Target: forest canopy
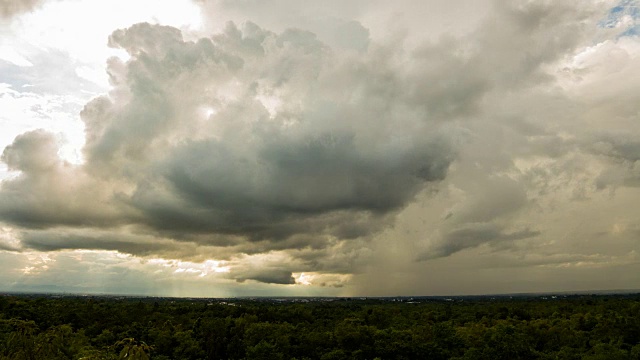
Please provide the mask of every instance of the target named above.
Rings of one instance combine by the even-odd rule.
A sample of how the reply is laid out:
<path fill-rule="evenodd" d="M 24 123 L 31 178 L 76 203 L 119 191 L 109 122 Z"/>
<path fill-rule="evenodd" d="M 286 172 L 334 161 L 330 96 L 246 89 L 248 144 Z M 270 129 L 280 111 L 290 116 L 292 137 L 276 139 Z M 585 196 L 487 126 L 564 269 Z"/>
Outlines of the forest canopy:
<path fill-rule="evenodd" d="M 349 299 L 345 298 L 225 299 L 194 299 L 5 295 L 0 297 L 0 359 L 223 359 L 555 359 L 640 359 L 640 295 L 502 297 Z"/>

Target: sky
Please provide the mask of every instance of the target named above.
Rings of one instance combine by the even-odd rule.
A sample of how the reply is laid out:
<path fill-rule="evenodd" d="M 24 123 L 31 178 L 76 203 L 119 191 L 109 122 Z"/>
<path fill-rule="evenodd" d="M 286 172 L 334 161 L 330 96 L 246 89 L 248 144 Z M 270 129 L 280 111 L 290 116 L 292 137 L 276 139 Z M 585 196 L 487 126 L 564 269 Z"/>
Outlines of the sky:
<path fill-rule="evenodd" d="M 350 296 L 447 295 L 640 289 L 640 2 L 633 0 L 425 0 L 371 1 L 249 0 L 1 0 L 0 13 L 0 291 L 50 292 L 203 297 L 266 296 Z"/>

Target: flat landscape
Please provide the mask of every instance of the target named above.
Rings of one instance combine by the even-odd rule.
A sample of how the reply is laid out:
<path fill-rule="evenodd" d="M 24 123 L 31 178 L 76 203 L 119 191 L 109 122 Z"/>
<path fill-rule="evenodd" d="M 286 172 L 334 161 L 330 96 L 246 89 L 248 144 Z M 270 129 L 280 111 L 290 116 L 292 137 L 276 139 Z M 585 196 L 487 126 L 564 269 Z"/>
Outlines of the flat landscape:
<path fill-rule="evenodd" d="M 451 297 L 327 298 L 240 298 L 226 299 L 20 294 L 6 294 L 0 297 L 0 359 L 7 359 L 276 359 L 595 359 L 640 359 L 640 293 L 624 294 L 555 294 Z"/>

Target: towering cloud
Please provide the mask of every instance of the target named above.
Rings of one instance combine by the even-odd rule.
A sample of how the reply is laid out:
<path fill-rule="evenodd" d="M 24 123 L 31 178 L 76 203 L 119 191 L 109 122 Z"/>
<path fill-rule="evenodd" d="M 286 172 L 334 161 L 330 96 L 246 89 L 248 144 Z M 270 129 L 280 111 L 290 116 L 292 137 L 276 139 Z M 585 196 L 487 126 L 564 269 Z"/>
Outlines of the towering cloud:
<path fill-rule="evenodd" d="M 27 229 L 52 229 L 58 239 L 46 246 L 46 234 L 24 236 L 25 245 L 43 249 L 77 247 L 100 248 L 133 251 L 134 247 L 102 237 L 88 236 L 85 242 L 78 241 L 74 226 L 131 231 L 168 239 L 217 247 L 257 245 L 262 251 L 313 248 L 319 251 L 341 242 L 370 236 L 392 222 L 393 214 L 407 205 L 426 185 L 444 179 L 454 154 L 449 131 L 438 115 L 446 110 L 420 102 L 416 97 L 423 87 L 431 87 L 429 74 L 418 68 L 405 69 L 389 56 L 396 50 L 384 48 L 374 49 L 366 56 L 332 49 L 309 32 L 291 29 L 276 35 L 249 22 L 241 28 L 230 22 L 222 34 L 185 42 L 179 29 L 143 23 L 112 33 L 109 45 L 126 50 L 131 58 L 125 62 L 112 58 L 108 70 L 113 87 L 109 95 L 93 99 L 80 114 L 86 126 L 85 164 L 71 165 L 58 158 L 54 136 L 40 130 L 24 134 L 4 150 L 2 161 L 22 175 L 5 182 L 0 197 L 2 220 Z M 274 270 L 275 277 L 260 275 L 252 269 L 239 277 L 282 282 L 281 270 Z M 74 245 L 64 245 L 66 238 Z"/>

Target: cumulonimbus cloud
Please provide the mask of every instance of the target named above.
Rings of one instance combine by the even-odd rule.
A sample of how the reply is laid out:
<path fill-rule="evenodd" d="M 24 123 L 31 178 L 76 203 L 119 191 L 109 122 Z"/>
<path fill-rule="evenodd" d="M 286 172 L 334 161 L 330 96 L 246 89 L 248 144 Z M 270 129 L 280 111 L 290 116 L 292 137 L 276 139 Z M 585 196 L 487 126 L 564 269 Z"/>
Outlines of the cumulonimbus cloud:
<path fill-rule="evenodd" d="M 245 242 L 259 242 L 264 249 L 318 247 L 318 239 L 354 240 L 377 232 L 427 184 L 444 179 L 455 154 L 446 126 L 415 99 L 415 93 L 402 91 L 427 86 L 423 75 L 404 71 L 382 54 L 356 57 L 333 50 L 309 32 L 289 29 L 278 35 L 247 22 L 241 29 L 230 23 L 223 33 L 196 41 L 184 41 L 179 29 L 142 23 L 113 33 L 109 45 L 127 50 L 131 58 L 125 62 L 112 58 L 108 70 L 113 88 L 109 94 L 88 102 L 81 115 L 86 127 L 85 164 L 69 164 L 58 158 L 55 136 L 40 130 L 23 134 L 4 150 L 2 160 L 20 176 L 4 182 L 0 198 L 1 220 L 29 230 L 85 227 L 100 229 L 121 229 L 126 226 L 138 232 L 206 245 L 237 246 Z M 48 247 L 43 234 L 25 236 L 25 243 L 41 250 L 82 246 L 76 232 L 68 236 L 61 235 Z M 123 251 L 136 248 L 113 240 L 104 241 L 105 250 L 123 244 Z M 91 247 L 95 249 L 104 237 L 91 237 Z M 62 244 L 68 238 L 73 244 Z"/>

